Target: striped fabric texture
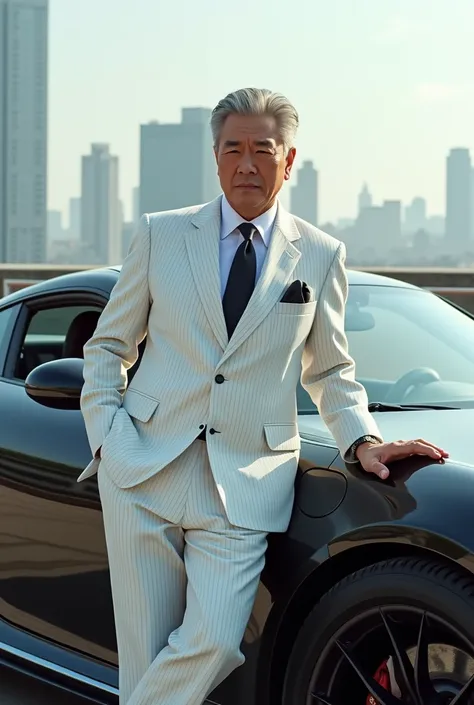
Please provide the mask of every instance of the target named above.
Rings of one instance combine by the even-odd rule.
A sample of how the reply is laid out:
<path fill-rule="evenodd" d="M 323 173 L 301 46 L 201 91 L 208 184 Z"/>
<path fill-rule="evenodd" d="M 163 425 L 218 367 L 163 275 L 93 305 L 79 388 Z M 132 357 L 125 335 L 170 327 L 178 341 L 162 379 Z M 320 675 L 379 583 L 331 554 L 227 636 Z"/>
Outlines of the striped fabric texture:
<path fill-rule="evenodd" d="M 154 477 L 193 444 L 203 425 L 207 426 L 207 448 L 214 482 L 231 525 L 262 532 L 286 531 L 291 514 L 300 444 L 297 425 L 296 388 L 300 377 L 343 453 L 362 435 L 381 435 L 367 408 L 366 392 L 354 377 L 354 364 L 349 354 L 344 329 L 344 310 L 347 293 L 344 244 L 286 212 L 280 204 L 265 263 L 250 302 L 230 340 L 227 335 L 221 300 L 219 269 L 220 197 L 207 205 L 143 216 L 117 282 L 92 339 L 85 345 L 84 385 L 81 404 L 93 456 L 99 449 L 112 481 L 119 489 L 133 488 Z M 285 290 L 297 278 L 308 283 L 315 299 L 305 304 L 281 303 Z M 126 390 L 126 372 L 137 360 L 137 346 L 147 335 L 146 348 L 137 373 Z M 96 456 L 77 480 L 82 480 L 96 473 L 101 461 Z M 216 381 L 217 374 L 224 377 L 222 384 Z"/>
<path fill-rule="evenodd" d="M 205 443 L 197 440 L 163 470 L 134 488 L 122 489 L 114 483 L 114 462 L 103 459 L 98 476 L 108 550 L 120 665 L 119 674 L 120 705 L 200 705 L 211 691 L 244 661 L 240 647 L 254 602 L 267 544 L 266 533 L 236 528 L 229 523 L 212 475 Z"/>

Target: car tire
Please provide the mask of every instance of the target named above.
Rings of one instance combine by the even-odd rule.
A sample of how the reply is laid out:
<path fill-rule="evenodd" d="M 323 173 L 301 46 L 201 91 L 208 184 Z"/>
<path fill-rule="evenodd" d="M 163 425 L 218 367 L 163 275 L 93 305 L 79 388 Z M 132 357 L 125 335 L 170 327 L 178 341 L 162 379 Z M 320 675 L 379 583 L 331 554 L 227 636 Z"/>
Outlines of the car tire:
<path fill-rule="evenodd" d="M 448 623 L 454 625 L 472 642 L 474 638 L 474 579 L 451 567 L 430 560 L 408 557 L 378 562 L 351 574 L 340 581 L 322 597 L 305 621 L 297 637 L 291 653 L 285 676 L 282 705 L 306 705 L 313 675 L 317 663 L 329 641 L 357 612 L 377 605 L 382 606 L 389 603 L 416 605 L 437 614 Z"/>

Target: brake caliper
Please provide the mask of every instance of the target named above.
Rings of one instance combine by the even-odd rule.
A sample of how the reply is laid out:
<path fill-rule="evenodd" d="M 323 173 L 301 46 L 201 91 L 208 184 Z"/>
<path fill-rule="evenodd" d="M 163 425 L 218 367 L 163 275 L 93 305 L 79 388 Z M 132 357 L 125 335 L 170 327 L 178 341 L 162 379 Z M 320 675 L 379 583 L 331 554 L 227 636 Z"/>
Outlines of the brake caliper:
<path fill-rule="evenodd" d="M 378 668 L 373 676 L 375 681 L 383 688 L 388 691 L 397 698 L 401 698 L 401 693 L 396 681 L 392 657 L 390 656 L 388 660 L 383 661 Z M 380 705 L 376 699 L 369 693 L 366 700 L 366 705 Z"/>

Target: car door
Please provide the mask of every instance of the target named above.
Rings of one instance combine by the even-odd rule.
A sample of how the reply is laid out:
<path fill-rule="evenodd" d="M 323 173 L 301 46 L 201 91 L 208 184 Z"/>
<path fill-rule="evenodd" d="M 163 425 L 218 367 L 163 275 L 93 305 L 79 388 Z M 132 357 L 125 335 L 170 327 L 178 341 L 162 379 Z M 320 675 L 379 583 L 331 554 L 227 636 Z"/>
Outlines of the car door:
<path fill-rule="evenodd" d="M 77 484 L 75 480 L 91 458 L 81 412 L 51 409 L 27 397 L 24 379 L 34 366 L 62 357 L 68 331 L 78 315 L 87 311 L 100 312 L 106 300 L 85 292 L 43 296 L 26 302 L 18 310 L 0 383 L 0 568 L 0 618 L 34 636 L 111 664 L 116 664 L 116 645 L 104 534 L 96 478 Z M 0 337 L 3 313 L 0 309 Z"/>

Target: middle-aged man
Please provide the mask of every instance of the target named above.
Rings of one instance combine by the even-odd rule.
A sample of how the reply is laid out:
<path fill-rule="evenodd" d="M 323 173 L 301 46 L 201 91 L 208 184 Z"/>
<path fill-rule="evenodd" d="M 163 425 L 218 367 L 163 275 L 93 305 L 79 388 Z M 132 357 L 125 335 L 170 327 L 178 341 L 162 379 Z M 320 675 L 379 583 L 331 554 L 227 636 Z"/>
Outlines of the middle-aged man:
<path fill-rule="evenodd" d="M 348 462 L 359 461 L 366 471 L 387 478 L 386 462 L 419 453 L 441 460 L 447 453 L 424 440 L 384 443 L 368 408 L 364 388 L 356 381 L 344 331 L 344 313 L 347 288 L 344 245 L 284 210 L 276 198 L 285 180 L 289 179 L 295 156 L 294 141 L 299 115 L 286 97 L 266 90 L 244 88 L 226 96 L 214 109 L 211 122 L 219 177 L 224 195 L 207 204 L 143 216 L 118 280 L 92 339 L 86 344 L 82 409 L 94 458 L 79 480 L 97 472 L 107 540 L 119 653 L 120 705 L 201 705 L 209 692 L 243 661 L 240 646 L 263 568 L 268 532 L 285 532 L 291 517 L 300 442 L 297 424 L 296 389 L 300 377 Z M 127 389 L 127 371 L 136 362 L 138 345 L 146 337 L 146 347 L 138 370 Z"/>

